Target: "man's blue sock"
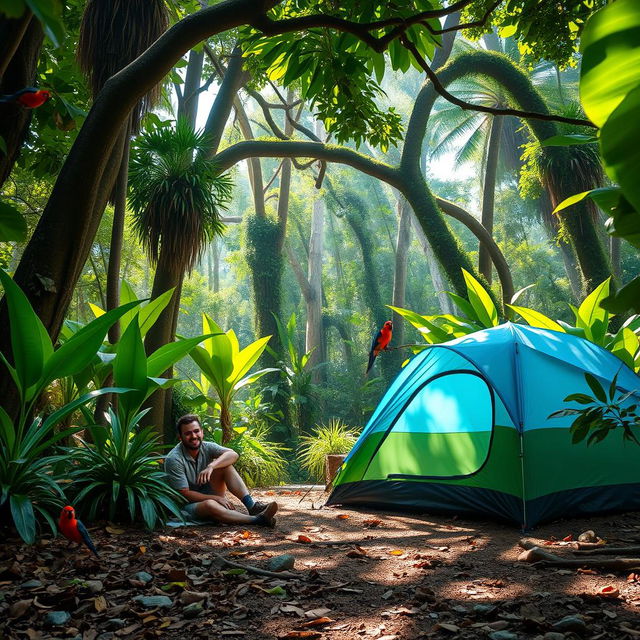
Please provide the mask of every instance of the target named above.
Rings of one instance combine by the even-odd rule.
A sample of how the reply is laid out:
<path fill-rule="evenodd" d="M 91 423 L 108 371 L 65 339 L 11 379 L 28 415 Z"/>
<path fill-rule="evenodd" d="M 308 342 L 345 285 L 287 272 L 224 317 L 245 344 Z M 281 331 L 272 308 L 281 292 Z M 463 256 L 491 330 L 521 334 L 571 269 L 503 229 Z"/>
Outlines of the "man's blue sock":
<path fill-rule="evenodd" d="M 248 510 L 252 508 L 254 506 L 255 502 L 251 495 L 247 494 L 240 500 L 247 509 Z"/>

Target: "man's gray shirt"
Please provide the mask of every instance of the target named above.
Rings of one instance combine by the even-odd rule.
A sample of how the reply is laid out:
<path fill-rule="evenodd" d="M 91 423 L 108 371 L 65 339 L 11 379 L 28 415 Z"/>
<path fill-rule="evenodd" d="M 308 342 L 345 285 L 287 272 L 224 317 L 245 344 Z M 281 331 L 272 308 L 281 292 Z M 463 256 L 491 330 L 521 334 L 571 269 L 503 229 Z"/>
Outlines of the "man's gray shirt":
<path fill-rule="evenodd" d="M 205 493 L 209 493 L 209 484 L 197 485 L 197 477 L 213 459 L 217 458 L 229 449 L 212 442 L 202 441 L 196 458 L 192 457 L 182 443 L 178 443 L 166 456 L 164 464 L 165 471 L 169 485 L 176 490 L 188 489 Z"/>

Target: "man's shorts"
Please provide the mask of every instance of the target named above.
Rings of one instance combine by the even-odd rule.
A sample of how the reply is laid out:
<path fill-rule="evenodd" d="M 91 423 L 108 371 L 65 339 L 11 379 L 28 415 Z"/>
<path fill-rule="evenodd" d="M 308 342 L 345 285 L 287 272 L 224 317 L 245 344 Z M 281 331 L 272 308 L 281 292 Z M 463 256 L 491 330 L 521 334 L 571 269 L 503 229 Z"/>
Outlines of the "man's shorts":
<path fill-rule="evenodd" d="M 182 506 L 181 510 L 184 518 L 187 520 L 196 521 L 200 521 L 196 513 L 197 505 L 198 507 L 199 502 L 193 502 Z M 196 489 L 198 492 L 209 495 L 215 495 L 210 486 L 211 485 L 202 485 Z"/>

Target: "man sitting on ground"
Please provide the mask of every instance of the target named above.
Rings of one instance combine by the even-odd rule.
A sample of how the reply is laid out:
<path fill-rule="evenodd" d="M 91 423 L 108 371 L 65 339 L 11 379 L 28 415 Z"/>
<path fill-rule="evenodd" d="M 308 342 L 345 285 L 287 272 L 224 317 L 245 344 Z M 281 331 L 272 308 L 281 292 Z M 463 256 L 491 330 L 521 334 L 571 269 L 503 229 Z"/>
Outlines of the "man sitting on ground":
<path fill-rule="evenodd" d="M 211 520 L 228 524 L 253 524 L 271 527 L 275 526 L 275 517 L 278 507 L 277 502 L 261 503 L 253 500 L 243 480 L 233 466 L 239 456 L 235 451 L 212 442 L 204 441 L 201 424 L 198 416 L 189 414 L 178 419 L 176 427 L 180 441 L 166 456 L 164 465 L 169 484 L 190 502 L 182 508 L 186 518 L 202 520 Z M 248 511 L 248 515 L 235 509 L 234 505 L 225 497 L 227 490 L 241 501 Z"/>

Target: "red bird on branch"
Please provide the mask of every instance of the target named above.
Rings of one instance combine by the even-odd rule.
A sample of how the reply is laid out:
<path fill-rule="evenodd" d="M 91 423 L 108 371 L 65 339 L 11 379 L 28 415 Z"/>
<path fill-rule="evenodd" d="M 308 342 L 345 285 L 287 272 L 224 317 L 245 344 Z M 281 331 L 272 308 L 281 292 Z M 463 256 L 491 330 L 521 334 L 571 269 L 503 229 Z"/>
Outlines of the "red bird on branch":
<path fill-rule="evenodd" d="M 31 109 L 39 107 L 47 101 L 50 97 L 50 93 L 48 90 L 29 87 L 21 90 L 13 94 L 0 96 L 0 103 L 16 103 L 21 105 L 26 108 Z"/>
<path fill-rule="evenodd" d="M 73 507 L 69 506 L 65 506 L 61 512 L 58 525 L 61 532 L 68 540 L 78 543 L 86 545 L 90 551 L 99 557 L 97 550 L 86 528 L 81 521 L 77 520 L 75 516 L 75 511 Z"/>
<path fill-rule="evenodd" d="M 376 358 L 381 351 L 386 350 L 388 345 L 392 338 L 392 321 L 386 321 L 383 326 L 374 338 L 369 355 L 368 368 L 367 366 L 366 374 L 368 374 L 373 365 Z"/>

